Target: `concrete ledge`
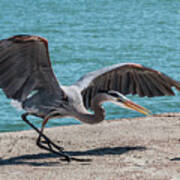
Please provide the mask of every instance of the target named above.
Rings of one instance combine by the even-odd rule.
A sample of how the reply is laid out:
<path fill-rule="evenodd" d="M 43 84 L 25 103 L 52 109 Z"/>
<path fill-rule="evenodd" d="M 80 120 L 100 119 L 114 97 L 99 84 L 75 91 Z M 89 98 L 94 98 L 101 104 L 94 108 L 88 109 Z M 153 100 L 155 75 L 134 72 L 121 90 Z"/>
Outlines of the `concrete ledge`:
<path fill-rule="evenodd" d="M 77 158 L 84 159 L 91 159 L 91 162 L 79 162 L 73 161 L 68 164 L 66 162 L 60 161 L 60 158 L 56 155 L 51 154 L 37 147 L 35 142 L 37 137 L 36 131 L 27 131 L 7 133 L 0 133 L 0 179 L 6 180 L 7 179 L 12 180 L 19 179 L 32 180 L 40 179 L 47 180 L 51 179 L 66 180 L 91 180 L 95 179 L 112 180 L 120 180 L 143 179 L 160 180 L 180 179 L 180 113 L 171 113 L 142 118 L 126 119 L 115 120 L 109 121 L 105 121 L 97 125 L 76 125 L 51 128 L 47 128 L 45 132 L 48 137 L 61 146 L 62 145 L 67 153 Z"/>

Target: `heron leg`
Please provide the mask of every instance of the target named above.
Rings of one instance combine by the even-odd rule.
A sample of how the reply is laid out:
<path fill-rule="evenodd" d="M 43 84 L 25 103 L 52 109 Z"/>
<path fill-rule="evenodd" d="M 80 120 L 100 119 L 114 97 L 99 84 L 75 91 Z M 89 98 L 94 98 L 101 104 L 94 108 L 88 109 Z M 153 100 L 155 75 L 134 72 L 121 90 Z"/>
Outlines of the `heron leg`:
<path fill-rule="evenodd" d="M 37 143 L 38 145 L 43 143 L 47 144 L 50 149 L 54 148 L 53 147 L 59 151 L 63 151 L 64 149 L 64 148 L 57 145 L 51 141 L 48 140 L 50 139 L 45 139 L 45 141 L 42 141 L 42 137 L 44 136 L 42 136 L 44 129 L 44 128 L 49 119 L 49 117 L 45 117 L 43 123 L 42 122 L 41 133 L 40 132 L 39 136 L 37 140 Z"/>
<path fill-rule="evenodd" d="M 43 134 L 43 132 L 40 132 L 43 131 L 43 127 L 42 130 L 41 131 L 31 123 L 31 121 L 30 123 L 26 117 L 29 115 L 33 115 L 29 113 L 24 113 L 23 115 L 22 113 L 22 117 L 21 115 L 23 121 L 24 121 L 34 129 L 39 135 L 38 139 L 37 140 L 37 144 L 39 147 L 51 152 L 61 156 L 62 157 L 64 157 L 66 161 L 70 162 L 71 161 L 71 157 L 65 153 L 61 152 L 59 152 L 59 150 L 60 148 L 62 152 L 62 148 L 59 147 L 52 142 L 48 137 Z M 48 145 L 48 147 L 45 146 L 41 143 L 40 142 L 41 137 L 43 137 L 47 143 Z M 55 151 L 52 147 L 52 146 L 58 149 L 58 151 Z"/>

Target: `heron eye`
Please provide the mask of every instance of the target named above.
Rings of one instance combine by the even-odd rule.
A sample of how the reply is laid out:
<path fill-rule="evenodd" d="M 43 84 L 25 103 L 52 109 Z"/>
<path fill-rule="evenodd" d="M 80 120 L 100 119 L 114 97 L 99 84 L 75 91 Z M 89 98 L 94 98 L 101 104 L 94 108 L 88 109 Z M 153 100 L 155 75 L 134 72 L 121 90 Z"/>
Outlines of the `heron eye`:
<path fill-rule="evenodd" d="M 118 103 L 119 102 L 123 102 L 121 98 L 117 98 Z"/>

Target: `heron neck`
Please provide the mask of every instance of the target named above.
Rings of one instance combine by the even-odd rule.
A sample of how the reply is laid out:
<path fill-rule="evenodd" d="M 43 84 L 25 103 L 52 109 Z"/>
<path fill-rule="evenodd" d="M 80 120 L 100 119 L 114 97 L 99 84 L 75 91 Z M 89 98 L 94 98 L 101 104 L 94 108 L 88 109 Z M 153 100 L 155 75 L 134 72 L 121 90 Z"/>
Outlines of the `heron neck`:
<path fill-rule="evenodd" d="M 101 99 L 102 99 L 102 95 L 98 95 L 94 97 L 91 102 L 91 109 L 95 112 L 92 114 L 87 111 L 85 113 L 79 114 L 79 115 L 78 119 L 83 122 L 86 123 L 91 124 L 95 124 L 99 123 L 104 120 L 105 116 L 105 112 L 103 107 L 100 105 L 103 103 Z"/>

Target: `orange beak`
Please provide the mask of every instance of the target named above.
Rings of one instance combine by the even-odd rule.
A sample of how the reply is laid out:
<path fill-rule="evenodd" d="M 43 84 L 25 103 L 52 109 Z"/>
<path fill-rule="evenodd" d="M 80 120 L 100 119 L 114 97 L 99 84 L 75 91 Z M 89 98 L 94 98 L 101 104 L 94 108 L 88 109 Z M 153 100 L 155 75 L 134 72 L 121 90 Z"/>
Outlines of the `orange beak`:
<path fill-rule="evenodd" d="M 137 104 L 136 104 L 133 102 L 129 100 L 127 100 L 123 102 L 123 105 L 130 109 L 137 111 L 148 116 L 152 114 L 149 110 Z"/>

